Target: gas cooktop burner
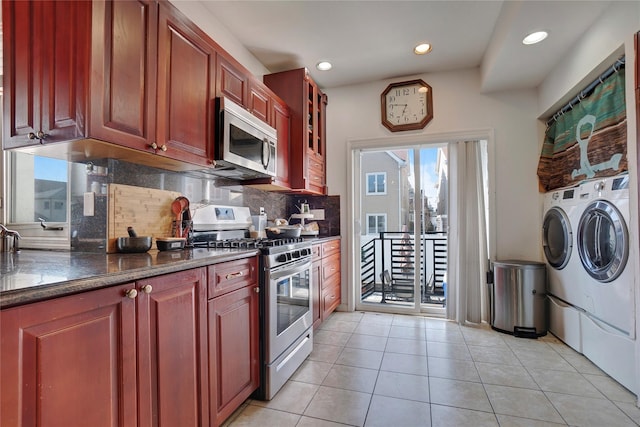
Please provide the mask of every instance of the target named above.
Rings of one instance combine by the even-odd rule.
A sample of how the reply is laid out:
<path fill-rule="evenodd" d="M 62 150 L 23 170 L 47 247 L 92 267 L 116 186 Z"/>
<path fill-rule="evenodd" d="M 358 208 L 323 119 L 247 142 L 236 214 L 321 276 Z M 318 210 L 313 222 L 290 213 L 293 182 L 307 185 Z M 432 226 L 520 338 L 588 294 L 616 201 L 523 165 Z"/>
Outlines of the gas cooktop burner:
<path fill-rule="evenodd" d="M 243 238 L 219 240 L 197 241 L 193 242 L 194 247 L 217 248 L 245 248 L 250 249 L 254 248 L 258 249 L 282 246 L 305 242 L 305 238 L 297 237 L 295 238 L 267 239 L 251 238 Z"/>

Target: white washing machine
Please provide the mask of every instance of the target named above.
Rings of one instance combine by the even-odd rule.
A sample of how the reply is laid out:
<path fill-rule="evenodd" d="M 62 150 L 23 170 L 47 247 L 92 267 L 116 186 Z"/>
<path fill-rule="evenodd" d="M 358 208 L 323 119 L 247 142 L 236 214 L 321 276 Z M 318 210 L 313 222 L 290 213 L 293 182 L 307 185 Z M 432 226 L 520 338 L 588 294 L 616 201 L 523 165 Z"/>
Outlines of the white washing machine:
<path fill-rule="evenodd" d="M 638 391 L 635 364 L 635 304 L 634 263 L 627 261 L 636 257 L 635 245 L 630 245 L 628 225 L 630 217 L 629 200 L 629 176 L 625 174 L 618 176 L 584 182 L 580 185 L 578 209 L 580 216 L 575 235 L 576 244 L 574 248 L 583 267 L 578 276 L 585 294 L 584 310 L 580 314 L 580 322 L 583 354 L 615 379 L 635 393 Z"/>
<path fill-rule="evenodd" d="M 635 246 L 630 246 L 628 226 L 630 214 L 629 203 L 629 179 L 627 174 L 619 176 L 589 181 L 580 185 L 579 204 L 580 219 L 575 233 L 576 243 L 575 248 L 582 265 L 581 278 L 586 299 L 582 308 L 593 317 L 617 329 L 625 335 L 635 339 L 634 264 L 628 261 L 635 253 Z"/>
<path fill-rule="evenodd" d="M 585 296 L 578 279 L 581 275 L 582 267 L 575 246 L 575 237 L 580 215 L 578 211 L 578 200 L 579 188 L 577 186 L 547 192 L 544 197 L 544 211 L 542 235 L 544 253 L 547 266 L 549 309 L 549 331 L 577 351 L 582 352 L 582 339 L 580 317 L 581 307 L 585 301 Z"/>

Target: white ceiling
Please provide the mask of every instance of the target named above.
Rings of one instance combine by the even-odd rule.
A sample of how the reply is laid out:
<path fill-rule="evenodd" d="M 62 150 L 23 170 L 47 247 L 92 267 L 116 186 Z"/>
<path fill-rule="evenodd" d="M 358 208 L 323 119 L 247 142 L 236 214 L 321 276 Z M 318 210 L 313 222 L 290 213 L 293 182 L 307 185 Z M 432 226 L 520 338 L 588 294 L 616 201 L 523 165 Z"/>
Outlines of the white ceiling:
<path fill-rule="evenodd" d="M 385 1 L 345 0 L 255 1 L 201 0 L 222 24 L 271 72 L 307 66 L 319 86 L 326 88 L 433 72 L 479 67 L 482 71 L 482 90 L 486 92 L 513 89 L 536 88 L 611 2 L 605 1 L 547 1 L 539 0 L 517 1 L 412 1 L 390 0 Z M 543 43 L 525 47 L 520 41 L 529 31 L 546 29 L 551 34 Z M 433 44 L 433 52 L 423 56 L 413 54 L 412 49 L 419 41 Z M 326 72 L 315 71 L 315 64 L 322 59 L 333 63 L 333 70 Z"/>

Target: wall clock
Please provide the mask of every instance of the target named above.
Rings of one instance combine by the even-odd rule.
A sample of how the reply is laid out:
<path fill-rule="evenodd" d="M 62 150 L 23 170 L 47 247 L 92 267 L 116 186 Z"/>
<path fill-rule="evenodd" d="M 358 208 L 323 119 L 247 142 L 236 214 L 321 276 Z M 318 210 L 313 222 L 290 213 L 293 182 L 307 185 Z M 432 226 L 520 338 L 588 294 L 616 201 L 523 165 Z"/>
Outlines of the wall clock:
<path fill-rule="evenodd" d="M 432 88 L 421 79 L 399 82 L 388 85 L 381 95 L 381 123 L 392 132 L 422 129 L 432 120 L 433 116 Z"/>

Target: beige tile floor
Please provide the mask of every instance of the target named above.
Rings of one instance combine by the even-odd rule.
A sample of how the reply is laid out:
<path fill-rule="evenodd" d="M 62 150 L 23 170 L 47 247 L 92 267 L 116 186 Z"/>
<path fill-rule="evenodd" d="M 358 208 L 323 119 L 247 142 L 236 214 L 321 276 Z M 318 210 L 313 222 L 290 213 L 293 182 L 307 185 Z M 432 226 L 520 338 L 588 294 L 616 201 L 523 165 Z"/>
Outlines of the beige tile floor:
<path fill-rule="evenodd" d="M 335 426 L 456 426 L 555 426 L 560 425 L 610 427 L 640 425 L 640 410 L 635 405 L 636 397 L 605 374 L 588 360 L 549 334 L 537 340 L 514 337 L 494 331 L 488 327 L 462 326 L 442 320 L 422 317 L 371 313 L 344 313 L 336 312 L 315 332 L 313 352 L 271 402 L 249 400 L 224 424 L 229 427 L 250 426 L 298 427 Z"/>

